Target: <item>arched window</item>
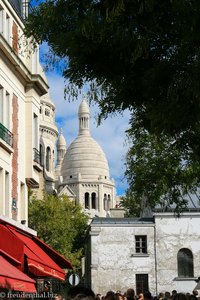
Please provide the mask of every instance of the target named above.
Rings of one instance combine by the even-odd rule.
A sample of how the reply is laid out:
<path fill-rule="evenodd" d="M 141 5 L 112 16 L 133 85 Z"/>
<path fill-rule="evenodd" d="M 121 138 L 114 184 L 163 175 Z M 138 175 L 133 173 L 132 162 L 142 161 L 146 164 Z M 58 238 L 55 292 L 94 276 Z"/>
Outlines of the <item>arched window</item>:
<path fill-rule="evenodd" d="M 108 196 L 108 209 L 112 208 L 111 207 L 111 198 L 109 194 Z"/>
<path fill-rule="evenodd" d="M 47 147 L 46 152 L 46 170 L 49 171 L 50 171 L 50 163 L 51 156 L 50 152 L 51 154 L 50 147 Z"/>
<path fill-rule="evenodd" d="M 104 194 L 103 202 L 104 206 L 104 210 L 107 210 L 107 196 L 108 195 Z"/>
<path fill-rule="evenodd" d="M 88 209 L 89 209 L 89 194 L 87 191 L 85 194 L 85 208 Z"/>
<path fill-rule="evenodd" d="M 44 156 L 43 158 L 44 154 L 43 151 L 43 147 L 40 143 L 40 165 L 43 166 L 44 165 L 43 160 L 44 162 Z"/>
<path fill-rule="evenodd" d="M 177 255 L 178 265 L 178 277 L 193 277 L 194 275 L 193 260 L 193 256 L 192 251 L 186 248 L 183 248 L 179 250 Z"/>
<path fill-rule="evenodd" d="M 92 209 L 96 209 L 96 193 L 93 192 L 92 195 Z"/>

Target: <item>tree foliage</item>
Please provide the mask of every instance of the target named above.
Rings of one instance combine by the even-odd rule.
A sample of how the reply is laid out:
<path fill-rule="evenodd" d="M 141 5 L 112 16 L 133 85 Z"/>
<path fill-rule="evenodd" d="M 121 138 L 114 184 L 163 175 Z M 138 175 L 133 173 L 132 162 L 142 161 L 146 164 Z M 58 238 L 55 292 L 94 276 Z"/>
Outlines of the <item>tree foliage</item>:
<path fill-rule="evenodd" d="M 40 41 L 47 41 L 54 54 L 67 59 L 63 75 L 73 84 L 80 86 L 85 82 L 95 82 L 100 92 L 98 100 L 103 115 L 120 110 L 129 109 L 138 116 L 142 124 L 148 131 L 173 135 L 188 132 L 192 133 L 191 142 L 197 130 L 199 138 L 200 97 L 200 64 L 199 55 L 200 37 L 199 33 L 200 15 L 200 2 L 196 0 L 107 0 L 46 0 L 35 9 L 28 19 L 26 25 L 26 35 L 34 35 Z"/>
<path fill-rule="evenodd" d="M 65 196 L 60 197 L 52 195 L 44 195 L 43 200 L 39 200 L 33 197 L 31 199 L 29 202 L 29 227 L 37 231 L 38 237 L 42 239 L 46 243 L 59 253 L 63 255 L 66 259 L 70 260 L 75 267 L 80 267 L 80 260 L 83 253 L 84 242 L 87 226 L 88 218 L 81 210 L 80 206 L 76 205 Z"/>
<path fill-rule="evenodd" d="M 162 206 L 174 207 L 174 210 L 179 213 L 187 208 L 188 200 L 188 194 L 196 193 L 197 189 L 200 185 L 200 162 L 193 158 L 188 148 L 183 151 L 180 149 L 179 140 L 175 140 L 162 135 L 158 137 L 158 136 L 150 134 L 144 129 L 137 129 L 129 131 L 129 137 L 133 143 L 133 146 L 128 151 L 126 159 L 126 176 L 129 184 L 129 188 L 124 199 L 124 206 L 129 210 L 129 214 L 131 215 L 140 211 L 144 202 L 152 208 L 159 204 Z M 131 194 L 132 202 L 129 201 Z"/>
<path fill-rule="evenodd" d="M 124 196 L 121 197 L 121 205 L 124 209 L 125 213 L 125 217 L 139 217 L 141 213 L 141 201 L 136 201 L 136 199 L 139 199 L 135 197 L 135 192 L 133 191 L 131 185 L 126 191 Z"/>
<path fill-rule="evenodd" d="M 54 55 L 64 59 L 63 75 L 69 82 L 69 89 L 72 95 L 76 95 L 74 86 L 80 87 L 88 81 L 91 85 L 90 93 L 101 109 L 100 117 L 106 117 L 110 113 L 122 111 L 128 108 L 131 112 L 130 126 L 135 133 L 135 122 L 141 136 L 135 135 L 136 148 L 131 148 L 127 157 L 127 175 L 132 189 L 141 194 L 148 188 L 151 201 L 166 193 L 173 199 L 179 199 L 176 187 L 178 184 L 187 189 L 188 181 L 191 186 L 200 182 L 197 173 L 200 157 L 200 46 L 200 0 L 60 0 L 44 0 L 30 15 L 26 23 L 26 35 L 35 37 L 38 42 L 47 42 Z M 142 162 L 145 167 L 148 159 L 148 177 L 142 169 Z M 139 146 L 142 146 L 141 155 L 138 151 Z M 150 178 L 157 183 L 152 186 Z M 166 166 L 159 169 L 159 163 Z M 185 159 L 188 166 L 183 168 Z M 143 142 L 148 146 L 146 151 Z M 135 157 L 139 160 L 136 164 Z M 141 177 L 137 176 L 141 171 Z"/>

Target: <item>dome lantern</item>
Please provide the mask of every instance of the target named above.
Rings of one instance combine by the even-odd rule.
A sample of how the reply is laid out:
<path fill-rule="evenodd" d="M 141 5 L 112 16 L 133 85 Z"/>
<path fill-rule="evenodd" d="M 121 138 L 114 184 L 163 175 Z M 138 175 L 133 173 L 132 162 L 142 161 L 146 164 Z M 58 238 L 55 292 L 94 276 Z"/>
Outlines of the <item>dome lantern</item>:
<path fill-rule="evenodd" d="M 83 95 L 82 101 L 79 107 L 78 113 L 79 121 L 79 135 L 90 135 L 90 130 L 89 126 L 90 114 L 89 108 L 84 96 Z"/>

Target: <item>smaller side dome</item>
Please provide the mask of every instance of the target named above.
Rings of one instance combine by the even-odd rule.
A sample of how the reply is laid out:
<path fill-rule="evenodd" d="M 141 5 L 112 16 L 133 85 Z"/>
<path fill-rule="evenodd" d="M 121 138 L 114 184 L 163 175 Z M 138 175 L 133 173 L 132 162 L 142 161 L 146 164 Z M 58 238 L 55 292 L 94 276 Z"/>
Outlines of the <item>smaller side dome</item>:
<path fill-rule="evenodd" d="M 66 148 L 66 141 L 62 133 L 62 129 L 61 127 L 60 132 L 57 142 L 57 146 L 60 147 L 61 147 L 65 146 Z"/>

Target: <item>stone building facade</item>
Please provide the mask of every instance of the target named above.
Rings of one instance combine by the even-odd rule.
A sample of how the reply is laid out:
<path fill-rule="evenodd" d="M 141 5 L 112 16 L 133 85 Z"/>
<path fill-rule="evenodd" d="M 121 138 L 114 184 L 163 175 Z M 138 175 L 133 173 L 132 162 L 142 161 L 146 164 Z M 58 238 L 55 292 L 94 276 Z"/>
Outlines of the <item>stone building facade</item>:
<path fill-rule="evenodd" d="M 42 123 L 41 106 L 49 107 L 53 119 L 54 106 L 41 97 L 47 93 L 49 88 L 43 71 L 39 63 L 38 47 L 33 51 L 30 41 L 23 36 L 24 21 L 29 11 L 29 0 L 0 0 L 0 288 L 2 299 L 13 292 L 19 296 L 25 293 L 34 293 L 44 291 L 46 278 L 51 281 L 56 280 L 65 280 L 66 273 L 63 269 L 72 269 L 71 263 L 47 245 L 37 237 L 37 232 L 28 227 L 28 197 L 30 189 L 39 191 L 42 187 L 46 188 L 49 178 L 44 182 L 43 165 L 40 153 L 40 129 L 43 134 L 44 145 L 53 149 L 57 136 L 57 129 L 52 130 L 52 123 L 49 128 L 50 118 L 45 118 L 46 125 Z M 48 164 L 50 171 L 53 164 L 53 156 L 51 163 L 49 154 Z M 52 180 L 51 174 L 47 174 Z M 50 137 L 54 136 L 54 140 Z"/>
<path fill-rule="evenodd" d="M 39 187 L 40 180 L 40 176 L 43 171 L 40 161 L 39 144 L 40 102 L 41 96 L 48 92 L 48 85 L 42 69 L 39 63 L 39 54 L 37 48 L 33 53 L 32 48 L 29 40 L 25 39 L 23 35 L 24 23 L 24 19 L 29 10 L 28 1 L 22 1 L 0 0 L 0 215 L 13 219 L 20 223 L 21 220 L 25 220 L 28 225 L 28 188 L 34 189 Z"/>
<path fill-rule="evenodd" d="M 90 286 L 97 293 L 105 294 L 109 290 L 120 290 L 124 292 L 129 288 L 134 288 L 137 294 L 141 291 L 149 290 L 154 296 L 161 292 L 176 290 L 179 292 L 191 292 L 196 288 L 200 272 L 200 234 L 199 230 L 200 222 L 200 213 L 196 211 L 184 213 L 179 217 L 175 217 L 174 213 L 155 213 L 152 218 L 141 218 L 137 219 L 129 218 L 94 218 L 91 223 L 86 250 L 85 279 L 86 284 Z"/>

